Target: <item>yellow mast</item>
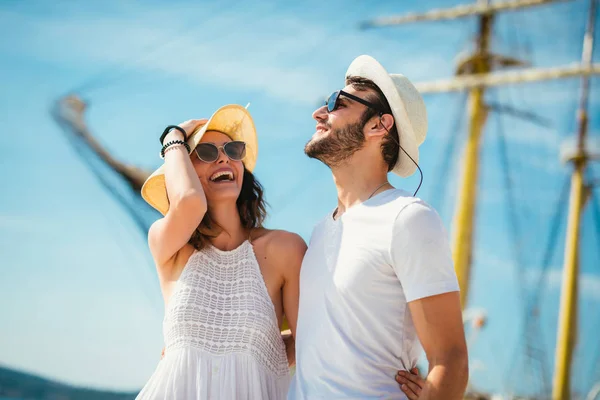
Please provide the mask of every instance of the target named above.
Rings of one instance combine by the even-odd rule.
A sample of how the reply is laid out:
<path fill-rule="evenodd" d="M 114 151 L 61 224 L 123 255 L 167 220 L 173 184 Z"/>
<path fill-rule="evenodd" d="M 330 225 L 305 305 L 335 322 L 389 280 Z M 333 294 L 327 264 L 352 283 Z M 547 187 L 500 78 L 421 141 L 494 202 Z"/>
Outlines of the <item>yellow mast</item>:
<path fill-rule="evenodd" d="M 587 114 L 589 86 L 589 76 L 582 76 L 582 91 L 578 113 L 578 130 L 576 150 L 570 161 L 573 165 L 566 241 L 565 245 L 564 262 L 558 331 L 552 399 L 557 400 L 570 399 L 570 385 L 571 367 L 577 324 L 577 305 L 579 265 L 579 251 L 580 225 L 581 217 L 589 189 L 585 184 L 584 176 L 588 158 L 585 148 L 585 140 L 587 133 L 588 119 Z M 590 7 L 582 54 L 582 66 L 590 66 L 592 59 L 596 0 L 590 0 Z"/>
<path fill-rule="evenodd" d="M 444 92 L 462 90 L 470 90 L 469 109 L 469 136 L 465 146 L 461 181 L 453 224 L 452 252 L 461 292 L 461 304 L 464 310 L 468 299 L 474 237 L 474 223 L 477 204 L 477 183 L 478 179 L 480 142 L 487 117 L 487 108 L 483 101 L 486 87 L 567 77 L 600 72 L 599 65 L 591 65 L 588 70 L 569 67 L 542 70 L 532 69 L 515 73 L 490 73 L 494 69 L 510 66 L 523 66 L 520 61 L 509 57 L 493 54 L 490 50 L 490 40 L 494 15 L 499 12 L 515 10 L 552 3 L 555 0 L 512 0 L 490 3 L 486 0 L 480 0 L 474 4 L 460 5 L 453 8 L 434 10 L 420 14 L 409 14 L 398 17 L 389 17 L 376 19 L 363 24 L 363 28 L 389 26 L 422 21 L 433 21 L 473 16 L 479 16 L 479 30 L 476 52 L 460 64 L 457 73 L 458 77 L 448 81 L 416 84 L 421 93 Z"/>
<path fill-rule="evenodd" d="M 411 13 L 403 16 L 380 18 L 362 24 L 363 28 L 383 27 L 422 21 L 434 21 L 471 16 L 480 16 L 477 51 L 458 67 L 458 77 L 448 80 L 419 83 L 416 88 L 423 94 L 470 90 L 469 109 L 469 134 L 465 149 L 462 178 L 454 221 L 453 240 L 453 256 L 461 290 L 461 302 L 463 310 L 467 304 L 474 237 L 473 228 L 475 216 L 480 142 L 487 115 L 487 108 L 483 102 L 484 91 L 486 87 L 559 79 L 581 76 L 584 83 L 584 92 L 579 113 L 578 153 L 570 160 L 574 163 L 567 242 L 565 252 L 565 267 L 561 300 L 561 307 L 553 392 L 553 400 L 569 399 L 569 381 L 576 317 L 579 223 L 586 195 L 583 177 L 588 155 L 583 150 L 587 119 L 587 97 L 588 75 L 600 74 L 600 64 L 592 64 L 591 57 L 593 23 L 595 15 L 595 0 L 592 1 L 584 50 L 584 62 L 579 66 L 566 66 L 540 69 L 536 68 L 500 73 L 490 72 L 497 66 L 520 66 L 519 60 L 492 54 L 489 50 L 489 42 L 494 13 L 551 3 L 554 0 L 509 0 L 491 4 L 484 0 L 479 0 L 476 4 L 461 5 L 448 9 L 434 10 L 420 14 Z"/>
<path fill-rule="evenodd" d="M 557 343 L 555 359 L 555 367 L 553 383 L 553 400 L 565 400 L 570 398 L 570 373 L 577 320 L 578 264 L 580 222 L 584 200 L 584 182 L 585 156 L 582 155 L 573 160 L 574 168 L 571 180 L 571 186 L 568 223 L 561 294 Z"/>
<path fill-rule="evenodd" d="M 485 86 L 471 89 L 469 97 L 469 133 L 465 149 L 461 183 L 453 227 L 453 246 L 452 250 L 456 273 L 461 290 L 460 295 L 462 308 L 466 306 L 469 287 L 472 253 L 473 231 L 476 208 L 477 185 L 479 166 L 479 154 L 482 131 L 487 118 L 487 109 L 484 103 Z M 493 19 L 493 14 L 480 16 L 480 24 L 477 51 L 471 58 L 473 73 L 482 74 L 489 72 L 490 66 L 488 54 L 490 33 Z"/>

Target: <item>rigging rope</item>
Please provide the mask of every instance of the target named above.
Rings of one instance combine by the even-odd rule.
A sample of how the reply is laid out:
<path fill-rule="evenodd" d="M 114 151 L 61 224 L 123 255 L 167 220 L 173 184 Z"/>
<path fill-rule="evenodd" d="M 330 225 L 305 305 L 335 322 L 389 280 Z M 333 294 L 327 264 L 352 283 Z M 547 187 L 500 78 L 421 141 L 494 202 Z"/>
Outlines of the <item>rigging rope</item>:
<path fill-rule="evenodd" d="M 522 305 L 523 313 L 522 317 L 525 341 L 525 353 L 530 367 L 525 369 L 526 372 L 531 372 L 535 367 L 531 365 L 531 360 L 537 358 L 541 355 L 539 350 L 534 348 L 533 337 L 537 332 L 533 332 L 534 328 L 528 315 L 526 309 L 526 286 L 525 266 L 524 268 L 521 228 L 519 224 L 519 217 L 516 212 L 517 208 L 510 171 L 511 164 L 508 155 L 506 140 L 502 123 L 501 124 L 502 117 L 497 114 L 498 136 L 498 142 L 502 167 L 504 185 L 506 197 L 509 227 L 512 238 L 512 249 L 517 275 L 517 283 L 519 300 Z M 543 367 L 541 367 L 539 372 L 542 382 L 542 387 L 545 383 L 545 378 L 542 371 Z M 540 364 L 544 364 L 544 360 L 537 360 Z M 539 390 L 544 391 L 544 386 Z"/>
<path fill-rule="evenodd" d="M 590 195 L 590 201 L 594 220 L 595 234 L 597 242 L 597 246 L 599 262 L 596 265 L 600 266 L 600 197 L 594 191 L 592 187 Z M 593 377 L 590 387 L 594 385 L 594 381 L 600 381 L 600 341 L 598 341 L 595 352 L 592 354 L 596 354 L 592 358 L 592 368 L 596 368 L 591 372 L 590 376 Z M 598 333 L 600 330 L 600 319 L 592 331 Z M 600 274 L 600 269 L 598 269 L 598 274 Z"/>
<path fill-rule="evenodd" d="M 434 170 L 437 171 L 437 178 L 432 186 L 440 196 L 436 196 L 435 206 L 444 216 L 446 205 L 446 201 L 448 197 L 448 190 L 449 176 L 453 176 L 455 170 L 456 162 L 450 162 L 458 160 L 456 148 L 460 138 L 465 137 L 458 132 L 465 132 L 460 129 L 463 124 L 465 113 L 466 102 L 468 98 L 467 92 L 462 92 L 462 98 L 457 99 L 455 113 L 455 119 L 445 145 L 441 147 L 442 154 L 439 158 L 440 162 Z"/>
<path fill-rule="evenodd" d="M 147 232 L 149 226 L 139 214 L 134 206 L 120 193 L 116 189 L 103 174 L 99 168 L 90 161 L 86 154 L 87 148 L 73 133 L 69 124 L 61 118 L 60 113 L 55 107 L 51 112 L 52 115 L 65 134 L 67 140 L 77 155 L 86 165 L 100 184 L 117 202 L 131 216 L 136 227 L 143 232 Z M 156 293 L 149 291 L 149 287 L 142 285 L 141 288 L 144 294 L 148 299 L 156 311 L 160 311 L 160 307 L 156 304 Z M 154 272 L 153 262 L 145 251 L 141 253 L 146 265 L 152 266 L 151 271 Z M 115 240 L 116 244 L 124 255 L 131 255 L 131 249 L 123 249 L 121 240 Z M 130 264 L 134 265 L 137 263 L 133 262 Z"/>

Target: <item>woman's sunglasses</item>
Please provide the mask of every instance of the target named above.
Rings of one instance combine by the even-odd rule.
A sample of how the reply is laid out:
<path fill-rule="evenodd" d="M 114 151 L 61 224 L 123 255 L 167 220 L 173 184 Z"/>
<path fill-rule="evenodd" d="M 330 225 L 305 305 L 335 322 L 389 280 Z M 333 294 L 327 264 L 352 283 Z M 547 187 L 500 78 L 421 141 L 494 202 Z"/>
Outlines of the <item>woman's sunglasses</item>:
<path fill-rule="evenodd" d="M 332 112 L 336 110 L 339 106 L 339 100 L 341 96 L 343 96 L 360 103 L 379 112 L 380 114 L 384 114 L 383 110 L 382 110 L 376 105 L 370 102 L 353 95 L 342 90 L 339 90 L 332 93 L 326 101 L 325 104 L 327 107 L 328 112 Z"/>
<path fill-rule="evenodd" d="M 221 146 L 217 146 L 212 143 L 201 143 L 196 146 L 195 150 L 196 154 L 201 161 L 209 163 L 215 162 L 219 157 L 219 150 L 222 149 L 224 154 L 230 159 L 234 161 L 241 161 L 244 157 L 246 153 L 246 144 L 242 141 L 230 141 Z"/>

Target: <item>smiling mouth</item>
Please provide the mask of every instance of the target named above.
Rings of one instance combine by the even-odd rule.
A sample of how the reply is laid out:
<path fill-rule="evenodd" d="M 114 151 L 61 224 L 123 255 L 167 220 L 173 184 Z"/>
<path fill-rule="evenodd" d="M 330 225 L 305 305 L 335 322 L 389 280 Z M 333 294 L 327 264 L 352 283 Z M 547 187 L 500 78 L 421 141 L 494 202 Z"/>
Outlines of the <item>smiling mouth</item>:
<path fill-rule="evenodd" d="M 232 172 L 230 171 L 220 171 L 215 173 L 208 179 L 212 182 L 218 183 L 219 182 L 230 182 L 234 181 L 234 177 Z"/>

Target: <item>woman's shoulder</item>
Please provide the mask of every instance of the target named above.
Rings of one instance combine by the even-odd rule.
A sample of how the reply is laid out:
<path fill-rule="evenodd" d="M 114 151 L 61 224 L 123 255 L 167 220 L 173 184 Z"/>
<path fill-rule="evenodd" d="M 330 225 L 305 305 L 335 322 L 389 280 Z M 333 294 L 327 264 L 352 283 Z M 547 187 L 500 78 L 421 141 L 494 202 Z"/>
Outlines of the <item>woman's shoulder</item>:
<path fill-rule="evenodd" d="M 272 260 L 279 261 L 286 264 L 290 262 L 297 261 L 301 262 L 307 249 L 306 243 L 302 237 L 295 233 L 284 230 L 260 228 L 253 231 L 252 239 L 253 243 L 260 244 L 263 249 L 265 255 Z"/>
<path fill-rule="evenodd" d="M 299 249 L 306 250 L 306 244 L 303 238 L 298 234 L 284 230 L 276 229 L 259 228 L 254 230 L 251 236 L 252 243 L 253 242 L 261 241 L 268 248 L 272 251 Z"/>

